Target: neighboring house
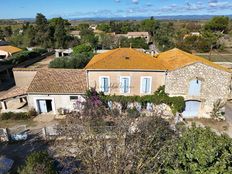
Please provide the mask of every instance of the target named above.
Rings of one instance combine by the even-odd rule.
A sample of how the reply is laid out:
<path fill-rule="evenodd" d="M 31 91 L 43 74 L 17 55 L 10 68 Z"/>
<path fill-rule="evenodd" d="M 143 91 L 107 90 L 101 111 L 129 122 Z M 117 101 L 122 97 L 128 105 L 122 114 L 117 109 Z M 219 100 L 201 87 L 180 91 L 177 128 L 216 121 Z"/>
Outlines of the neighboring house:
<path fill-rule="evenodd" d="M 68 48 L 70 49 L 56 49 L 55 52 L 55 56 L 56 58 L 60 57 L 69 56 L 72 54 L 73 50 L 74 49 Z"/>
<path fill-rule="evenodd" d="M 186 39 L 188 37 L 195 36 L 199 37 L 202 36 L 200 32 L 192 32 L 183 36 L 185 37 L 182 39 Z"/>
<path fill-rule="evenodd" d="M 76 37 L 80 39 L 81 38 L 80 33 L 80 31 L 78 30 L 72 30 L 71 32 L 70 30 L 70 35 L 74 37 Z"/>
<path fill-rule="evenodd" d="M 183 113 L 185 117 L 190 117 L 199 116 L 205 117 L 209 116 L 213 108 L 213 104 L 218 100 L 221 99 L 225 102 L 230 96 L 231 73 L 228 69 L 202 58 L 185 52 L 178 49 L 174 49 L 160 54 L 155 57 L 150 56 L 130 48 L 120 48 L 98 55 L 94 56 L 85 68 L 87 70 L 89 87 L 96 87 L 97 91 L 102 91 L 106 94 L 117 95 L 146 95 L 154 93 L 158 88 L 160 86 L 165 85 L 166 92 L 173 96 L 183 96 L 186 101 L 186 111 Z"/>
<path fill-rule="evenodd" d="M 7 45 L 4 46 L 0 46 L 0 62 L 2 58 L 2 60 L 10 57 L 14 54 L 19 52 L 22 51 L 21 49 L 13 46 Z"/>
<path fill-rule="evenodd" d="M 148 44 L 150 40 L 150 38 L 149 33 L 147 32 L 128 32 L 127 35 L 128 38 L 144 38 L 145 39 Z"/>
<path fill-rule="evenodd" d="M 27 91 L 28 97 L 28 104 L 29 108 L 35 108 L 37 112 L 42 113 L 52 113 L 57 114 L 59 109 L 65 110 L 69 110 L 78 109 L 77 101 L 81 102 L 84 100 L 83 96 L 87 89 L 87 85 L 86 72 L 83 70 L 58 69 L 57 69 L 46 69 L 38 70 Z"/>
<path fill-rule="evenodd" d="M 126 34 L 116 34 L 114 33 L 115 36 L 119 38 L 120 37 L 125 37 L 129 39 L 132 38 L 144 38 L 146 41 L 146 43 L 149 43 L 150 39 L 150 36 L 148 32 L 129 32 Z"/>

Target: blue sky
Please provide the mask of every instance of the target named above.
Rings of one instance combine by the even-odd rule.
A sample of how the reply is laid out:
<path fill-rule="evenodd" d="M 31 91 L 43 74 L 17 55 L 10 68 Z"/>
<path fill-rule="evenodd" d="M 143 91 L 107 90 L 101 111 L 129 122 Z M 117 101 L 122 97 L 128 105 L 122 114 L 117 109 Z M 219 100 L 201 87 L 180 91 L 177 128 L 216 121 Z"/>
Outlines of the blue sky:
<path fill-rule="evenodd" d="M 139 16 L 152 16 L 175 15 L 182 15 L 215 14 L 221 15 L 226 14 L 232 14 L 232 0 L 1 0 L 0 18 L 28 18 L 35 17 L 36 13 L 41 12 L 49 18 L 56 17 L 72 18 L 87 17 L 116 17 Z"/>

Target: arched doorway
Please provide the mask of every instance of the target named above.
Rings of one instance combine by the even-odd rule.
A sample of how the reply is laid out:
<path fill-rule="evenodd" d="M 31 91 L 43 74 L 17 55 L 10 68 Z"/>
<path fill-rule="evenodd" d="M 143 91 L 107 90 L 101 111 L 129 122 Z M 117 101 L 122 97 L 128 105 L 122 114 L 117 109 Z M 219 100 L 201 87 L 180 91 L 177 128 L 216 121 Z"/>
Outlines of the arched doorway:
<path fill-rule="evenodd" d="M 191 80 L 189 84 L 188 95 L 191 96 L 200 96 L 201 92 L 201 88 L 202 82 L 197 78 L 192 80 Z"/>
<path fill-rule="evenodd" d="M 192 100 L 188 100 L 190 101 L 186 101 L 185 104 L 185 111 L 182 113 L 184 118 L 193 118 L 198 116 L 200 109 L 201 103 L 200 101 Z"/>

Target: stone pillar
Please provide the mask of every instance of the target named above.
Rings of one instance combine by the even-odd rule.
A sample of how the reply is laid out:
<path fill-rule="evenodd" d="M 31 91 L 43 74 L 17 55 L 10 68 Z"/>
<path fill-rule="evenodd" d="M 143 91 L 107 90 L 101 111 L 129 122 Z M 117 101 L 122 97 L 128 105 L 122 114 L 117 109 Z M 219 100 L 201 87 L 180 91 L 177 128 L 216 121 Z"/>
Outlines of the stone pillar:
<path fill-rule="evenodd" d="M 2 109 L 3 110 L 7 110 L 7 106 L 6 101 L 1 101 Z"/>
<path fill-rule="evenodd" d="M 28 97 L 24 97 L 24 101 L 27 103 L 28 103 L 27 98 Z"/>

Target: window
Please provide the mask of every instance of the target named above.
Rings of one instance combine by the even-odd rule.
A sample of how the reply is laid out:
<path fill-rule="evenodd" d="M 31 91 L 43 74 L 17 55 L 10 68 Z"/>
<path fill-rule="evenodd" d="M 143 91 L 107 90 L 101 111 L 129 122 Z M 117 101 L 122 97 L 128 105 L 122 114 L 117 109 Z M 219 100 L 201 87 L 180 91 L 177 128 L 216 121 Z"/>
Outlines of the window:
<path fill-rule="evenodd" d="M 109 92 L 109 86 L 110 84 L 109 77 L 100 77 L 100 91 L 107 93 Z"/>
<path fill-rule="evenodd" d="M 201 84 L 202 84 L 200 80 L 197 78 L 192 80 L 191 80 L 189 84 L 188 95 L 191 96 L 200 96 L 201 92 Z"/>
<path fill-rule="evenodd" d="M 121 78 L 120 76 L 120 92 L 126 94 L 126 93 L 130 93 L 130 77 L 126 76 L 122 76 Z"/>
<path fill-rule="evenodd" d="M 144 76 L 146 77 L 141 77 L 141 85 L 140 89 L 141 93 L 146 94 L 152 93 L 151 92 L 151 83 L 152 77 L 148 76 Z"/>
<path fill-rule="evenodd" d="M 70 96 L 70 101 L 74 100 L 78 100 L 78 96 Z"/>

